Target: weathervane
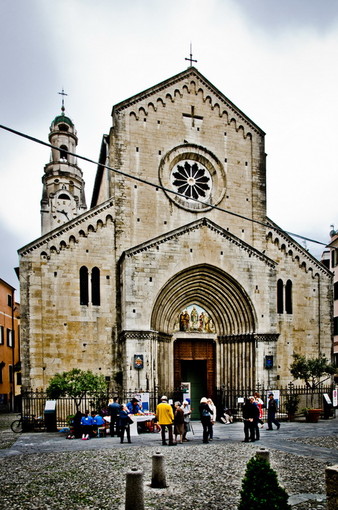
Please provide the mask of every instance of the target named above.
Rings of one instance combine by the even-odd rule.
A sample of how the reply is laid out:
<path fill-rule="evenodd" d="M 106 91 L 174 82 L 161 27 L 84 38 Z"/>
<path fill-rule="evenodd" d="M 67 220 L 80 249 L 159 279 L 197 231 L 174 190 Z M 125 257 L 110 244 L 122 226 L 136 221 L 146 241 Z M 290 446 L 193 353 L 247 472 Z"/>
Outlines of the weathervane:
<path fill-rule="evenodd" d="M 62 95 L 62 105 L 61 110 L 63 115 L 65 111 L 64 100 L 64 96 L 68 96 L 69 95 L 64 92 L 64 88 L 62 88 L 62 92 L 58 92 L 58 94 Z"/>
<path fill-rule="evenodd" d="M 195 60 L 191 57 L 193 56 L 192 51 L 192 43 L 190 43 L 190 58 L 186 58 L 184 59 L 190 61 L 190 67 L 192 67 L 192 62 L 197 62 L 197 60 Z"/>

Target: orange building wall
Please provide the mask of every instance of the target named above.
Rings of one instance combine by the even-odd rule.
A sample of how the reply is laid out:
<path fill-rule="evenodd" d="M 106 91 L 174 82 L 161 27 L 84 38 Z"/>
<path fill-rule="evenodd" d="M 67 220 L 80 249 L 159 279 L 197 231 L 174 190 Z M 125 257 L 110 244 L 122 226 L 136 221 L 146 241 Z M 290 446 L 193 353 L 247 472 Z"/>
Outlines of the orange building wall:
<path fill-rule="evenodd" d="M 15 302 L 15 289 L 0 278 L 0 372 L 0 409 L 13 410 L 17 409 L 17 399 L 21 389 L 20 382 L 20 378 L 21 374 L 18 366 L 20 359 L 20 304 Z M 11 333 L 12 337 L 11 343 L 8 335 Z"/>

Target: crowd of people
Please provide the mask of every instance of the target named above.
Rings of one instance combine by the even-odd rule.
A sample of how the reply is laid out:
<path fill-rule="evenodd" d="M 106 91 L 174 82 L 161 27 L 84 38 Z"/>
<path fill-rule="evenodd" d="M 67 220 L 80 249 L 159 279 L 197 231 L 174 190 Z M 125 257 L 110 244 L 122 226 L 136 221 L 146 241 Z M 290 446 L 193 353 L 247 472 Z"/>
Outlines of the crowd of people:
<path fill-rule="evenodd" d="M 100 431 L 105 434 L 109 429 L 111 437 L 115 436 L 120 437 L 120 442 L 123 443 L 125 434 L 128 443 L 131 443 L 130 430 L 130 425 L 133 421 L 130 416 L 135 414 L 144 415 L 140 403 L 138 399 L 134 398 L 126 404 L 120 404 L 118 397 L 109 400 L 106 412 L 101 414 L 97 412 L 90 412 L 86 409 L 84 414 L 79 411 L 74 416 L 71 421 L 71 429 L 67 439 L 83 438 L 81 440 L 88 440 L 94 437 L 100 437 Z"/>
<path fill-rule="evenodd" d="M 263 426 L 263 409 L 264 405 L 263 401 L 258 393 L 253 394 L 255 395 L 249 397 L 244 404 L 242 409 L 244 425 L 244 438 L 243 442 L 254 442 L 260 439 L 259 425 Z M 268 425 L 267 430 L 273 430 L 272 423 L 276 426 L 278 431 L 280 427 L 280 422 L 276 419 L 277 407 L 277 403 L 274 397 L 273 393 L 269 393 L 267 407 L 267 423 Z"/>
<path fill-rule="evenodd" d="M 72 427 L 68 439 L 81 438 L 86 441 L 92 437 L 100 437 L 100 430 L 106 433 L 108 424 L 111 437 L 119 437 L 122 444 L 125 438 L 131 444 L 130 426 L 133 422 L 132 415 L 145 415 L 142 409 L 142 404 L 138 398 L 134 397 L 127 404 L 119 403 L 118 396 L 108 401 L 107 415 L 103 416 L 99 413 L 86 410 L 84 414 L 78 411 L 72 421 Z M 155 416 L 148 420 L 151 424 L 151 431 L 161 432 L 162 445 L 174 446 L 189 441 L 187 437 L 188 432 L 193 431 L 191 420 L 191 402 L 188 398 L 182 402 L 176 401 L 172 406 L 168 401 L 168 397 L 163 394 L 157 407 Z M 273 423 L 279 430 L 280 424 L 276 418 L 277 406 L 273 393 L 269 394 L 266 406 L 258 393 L 254 393 L 254 395 L 247 398 L 242 407 L 242 415 L 244 426 L 244 442 L 253 442 L 260 439 L 260 427 L 263 427 L 263 408 L 267 407 L 267 430 L 273 430 Z M 199 413 L 203 431 L 203 443 L 208 443 L 213 440 L 213 426 L 217 418 L 217 412 L 216 407 L 211 398 L 202 397 L 199 406 Z M 223 423 L 228 424 L 233 423 L 233 417 L 230 409 L 224 409 L 223 414 L 220 418 Z"/>

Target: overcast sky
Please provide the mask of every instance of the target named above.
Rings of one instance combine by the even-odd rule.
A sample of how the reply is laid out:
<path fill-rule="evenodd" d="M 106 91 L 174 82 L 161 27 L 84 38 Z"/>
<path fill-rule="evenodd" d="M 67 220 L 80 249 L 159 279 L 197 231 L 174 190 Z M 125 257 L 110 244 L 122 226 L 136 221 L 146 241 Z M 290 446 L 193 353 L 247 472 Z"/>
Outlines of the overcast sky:
<path fill-rule="evenodd" d="M 47 141 L 51 121 L 60 111 L 62 86 L 66 93 L 66 112 L 75 124 L 79 138 L 78 153 L 97 161 L 102 135 L 109 132 L 113 105 L 184 70 L 191 42 L 199 71 L 266 132 L 268 215 L 282 228 L 325 243 L 329 241 L 330 224 L 338 225 L 337 187 L 338 145 L 338 1 L 332 0 L 13 0 L 0 0 L 0 37 L 1 69 L 0 124 Z M 48 149 L 0 129 L 0 277 L 15 287 L 19 287 L 13 268 L 18 265 L 17 249 L 40 236 L 40 206 L 43 169 L 51 156 Z M 96 167 L 79 161 L 86 183 L 87 205 L 90 203 Z M 309 251 L 319 257 L 323 247 L 307 242 Z"/>

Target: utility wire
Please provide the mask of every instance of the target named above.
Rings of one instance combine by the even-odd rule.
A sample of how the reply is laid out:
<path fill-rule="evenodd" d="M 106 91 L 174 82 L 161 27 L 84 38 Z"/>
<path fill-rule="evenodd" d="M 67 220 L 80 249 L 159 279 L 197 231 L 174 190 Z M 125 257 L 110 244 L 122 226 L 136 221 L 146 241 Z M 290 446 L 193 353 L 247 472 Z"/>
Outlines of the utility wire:
<path fill-rule="evenodd" d="M 284 230 L 278 227 L 242 215 L 200 200 L 199 199 L 189 198 L 189 199 L 208 207 L 253 223 L 270 228 L 290 236 L 296 237 L 306 241 L 322 245 L 327 247 L 327 243 L 326 243 Z M 62 149 L 63 152 L 82 160 L 101 167 L 105 168 L 110 171 L 139 182 L 162 190 L 166 192 L 180 197 L 186 199 L 186 196 L 173 190 L 141 178 L 113 168 L 105 164 L 100 163 L 85 156 Z M 60 151 L 60 148 L 36 138 L 3 125 L 0 125 L 0 128 L 19 136 L 34 142 L 56 150 Z"/>

